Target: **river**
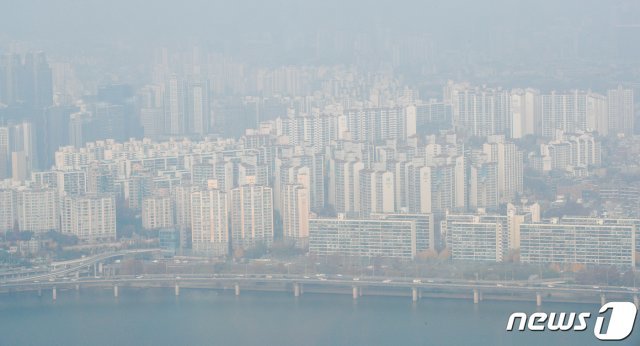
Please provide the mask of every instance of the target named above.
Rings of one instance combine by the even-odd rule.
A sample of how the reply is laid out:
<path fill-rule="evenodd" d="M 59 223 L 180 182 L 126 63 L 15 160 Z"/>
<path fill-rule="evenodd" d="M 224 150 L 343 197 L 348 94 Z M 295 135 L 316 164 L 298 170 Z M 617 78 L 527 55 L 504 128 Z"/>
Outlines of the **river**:
<path fill-rule="evenodd" d="M 505 332 L 508 315 L 515 311 L 531 313 L 537 310 L 534 302 L 506 302 L 484 301 L 476 305 L 470 300 L 442 299 L 423 299 L 413 304 L 410 298 L 364 296 L 355 301 L 349 295 L 305 294 L 297 299 L 287 293 L 255 293 L 243 291 L 238 298 L 230 291 L 189 290 L 183 288 L 179 297 L 174 296 L 172 289 L 143 289 L 121 288 L 119 297 L 114 299 L 112 289 L 59 290 L 56 302 L 52 301 L 50 291 L 40 297 L 33 291 L 0 295 L 0 345 L 594 345 L 603 344 L 592 335 L 598 306 L 593 304 L 569 304 L 551 303 L 543 305 L 539 310 L 547 312 L 592 312 L 588 330 L 583 332 Z M 636 331 L 623 342 L 606 343 L 610 345 L 640 345 L 640 332 Z"/>

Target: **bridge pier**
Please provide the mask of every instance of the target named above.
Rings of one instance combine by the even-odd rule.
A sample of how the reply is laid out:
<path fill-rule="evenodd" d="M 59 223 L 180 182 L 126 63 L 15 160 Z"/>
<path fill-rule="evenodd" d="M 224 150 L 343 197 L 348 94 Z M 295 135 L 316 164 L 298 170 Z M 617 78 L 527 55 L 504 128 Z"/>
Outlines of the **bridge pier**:
<path fill-rule="evenodd" d="M 180 287 L 178 283 L 176 283 L 175 286 L 175 296 L 179 296 L 180 294 Z"/>
<path fill-rule="evenodd" d="M 57 290 L 55 286 L 52 289 L 52 299 L 55 301 L 57 298 Z"/>
<path fill-rule="evenodd" d="M 298 283 L 294 283 L 294 297 L 299 297 L 301 293 L 301 291 L 300 284 Z"/>
<path fill-rule="evenodd" d="M 536 295 L 536 306 L 539 307 L 542 305 L 542 296 L 540 292 L 537 292 Z"/>
<path fill-rule="evenodd" d="M 606 297 L 604 293 L 601 293 L 600 298 L 600 303 L 601 305 L 605 305 L 606 303 Z"/>
<path fill-rule="evenodd" d="M 240 295 L 240 287 L 238 283 L 236 283 L 234 289 L 235 287 L 235 295 L 238 296 Z"/>
<path fill-rule="evenodd" d="M 104 270 L 102 261 L 101 263 L 100 261 L 98 264 L 98 273 L 103 274 Z"/>
<path fill-rule="evenodd" d="M 640 307 L 640 300 L 638 296 L 636 295 L 634 295 L 633 298 L 634 304 L 637 306 L 635 307 Z"/>
<path fill-rule="evenodd" d="M 479 294 L 478 289 L 474 289 L 473 292 L 473 300 L 474 304 L 478 304 L 479 302 Z"/>
<path fill-rule="evenodd" d="M 419 290 L 415 287 L 413 287 L 412 290 L 412 300 L 413 302 L 417 302 L 419 298 L 418 291 Z"/>
<path fill-rule="evenodd" d="M 80 286 L 81 285 L 77 284 L 75 286 L 76 291 L 79 291 L 80 290 Z"/>
<path fill-rule="evenodd" d="M 41 297 L 42 295 L 42 289 L 40 288 L 38 288 L 38 297 Z"/>
<path fill-rule="evenodd" d="M 359 291 L 358 286 L 352 286 L 352 296 L 354 300 L 358 298 L 359 294 Z"/>
<path fill-rule="evenodd" d="M 119 285 L 114 285 L 113 289 L 115 299 L 116 297 L 117 299 L 119 295 L 118 286 Z"/>

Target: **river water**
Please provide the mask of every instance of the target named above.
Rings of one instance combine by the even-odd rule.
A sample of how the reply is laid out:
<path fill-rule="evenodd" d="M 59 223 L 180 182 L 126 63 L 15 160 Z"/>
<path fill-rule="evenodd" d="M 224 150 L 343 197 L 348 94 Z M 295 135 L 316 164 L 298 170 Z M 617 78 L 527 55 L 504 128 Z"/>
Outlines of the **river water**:
<path fill-rule="evenodd" d="M 539 310 L 547 312 L 592 312 L 588 330 L 583 332 L 505 332 L 508 315 L 515 311 L 531 313 L 537 310 L 534 302 L 504 302 L 484 301 L 476 306 L 471 300 L 425 299 L 413 304 L 409 298 L 364 296 L 355 301 L 348 295 L 305 294 L 297 299 L 287 293 L 253 293 L 244 291 L 238 298 L 230 291 L 182 290 L 179 297 L 174 296 L 172 289 L 134 289 L 120 288 L 119 298 L 114 298 L 112 290 L 96 289 L 58 291 L 56 302 L 52 301 L 51 292 L 43 291 L 42 298 L 33 292 L 0 295 L 0 345 L 592 345 L 605 344 L 594 337 L 593 330 L 598 306 L 594 304 L 544 304 Z M 608 342 L 607 345 L 640 345 L 640 330 L 622 342 Z"/>

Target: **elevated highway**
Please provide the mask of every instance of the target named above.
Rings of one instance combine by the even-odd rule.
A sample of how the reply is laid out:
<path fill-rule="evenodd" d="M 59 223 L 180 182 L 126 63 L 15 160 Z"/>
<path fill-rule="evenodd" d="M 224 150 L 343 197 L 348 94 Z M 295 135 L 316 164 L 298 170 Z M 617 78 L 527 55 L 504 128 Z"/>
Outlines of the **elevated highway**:
<path fill-rule="evenodd" d="M 129 255 L 133 255 L 158 252 L 162 250 L 155 248 L 150 249 L 140 249 L 126 250 L 115 252 L 102 253 L 96 255 L 63 262 L 54 262 L 49 265 L 49 268 L 42 268 L 36 271 L 32 270 L 15 271 L 4 275 L 0 272 L 0 280 L 5 283 L 32 282 L 35 280 L 46 280 L 78 272 L 87 268 L 112 259 L 123 257 Z"/>

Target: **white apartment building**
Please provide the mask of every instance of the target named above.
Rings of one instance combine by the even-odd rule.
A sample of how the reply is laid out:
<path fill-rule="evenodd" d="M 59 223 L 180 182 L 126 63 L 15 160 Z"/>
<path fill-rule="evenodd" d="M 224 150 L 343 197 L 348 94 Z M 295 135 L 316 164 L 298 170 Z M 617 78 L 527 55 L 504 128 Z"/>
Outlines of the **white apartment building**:
<path fill-rule="evenodd" d="M 169 196 L 155 196 L 151 197 L 143 198 L 141 218 L 142 216 L 142 225 L 144 229 L 152 229 L 169 228 L 174 225 L 173 207 Z"/>
<path fill-rule="evenodd" d="M 228 212 L 227 203 L 227 194 L 217 189 L 197 190 L 191 194 L 191 218 L 192 248 L 195 253 L 204 255 L 215 256 L 224 256 L 228 254 L 229 248 Z"/>
<path fill-rule="evenodd" d="M 23 187 L 17 190 L 17 211 L 19 229 L 22 231 L 30 231 L 36 233 L 48 232 L 52 230 L 57 231 L 59 228 L 58 203 L 56 190 L 52 189 L 31 189 Z"/>
<path fill-rule="evenodd" d="M 282 195 L 283 205 L 282 211 L 283 235 L 283 239 L 292 241 L 297 247 L 304 248 L 308 247 L 310 207 L 309 196 L 308 190 L 299 184 L 289 184 L 284 186 Z"/>
<path fill-rule="evenodd" d="M 87 196 L 66 196 L 61 199 L 61 217 L 60 228 L 61 232 L 77 236 L 82 241 L 92 243 L 98 242 L 113 241 L 116 239 L 116 211 L 115 198 L 111 196 L 85 195 Z"/>
<path fill-rule="evenodd" d="M 232 243 L 233 247 L 245 248 L 249 248 L 259 244 L 263 244 L 269 247 L 273 242 L 273 202 L 272 189 L 266 186 L 254 185 L 245 185 L 232 189 L 231 193 L 230 208 Z"/>

